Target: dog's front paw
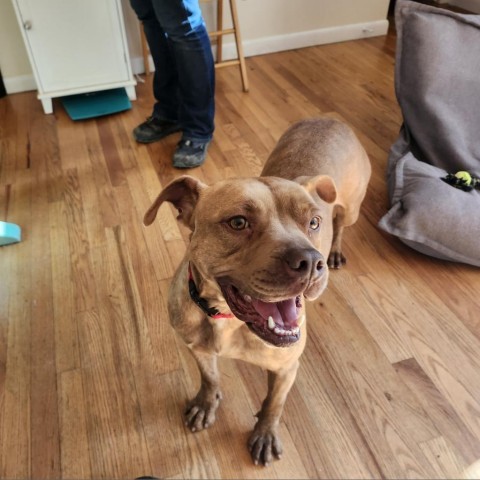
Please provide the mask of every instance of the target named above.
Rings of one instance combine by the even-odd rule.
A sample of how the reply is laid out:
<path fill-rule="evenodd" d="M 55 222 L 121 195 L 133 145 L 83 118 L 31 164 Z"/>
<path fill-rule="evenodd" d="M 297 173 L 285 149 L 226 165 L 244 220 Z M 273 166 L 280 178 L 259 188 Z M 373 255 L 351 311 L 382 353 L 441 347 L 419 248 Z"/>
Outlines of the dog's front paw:
<path fill-rule="evenodd" d="M 327 263 L 329 268 L 338 269 L 343 265 L 346 263 L 346 259 L 344 255 L 343 255 L 341 251 L 331 251 L 329 255 Z"/>
<path fill-rule="evenodd" d="M 283 448 L 275 426 L 262 425 L 259 421 L 256 426 L 248 441 L 248 447 L 253 461 L 255 465 L 261 464 L 267 466 L 274 460 L 280 459 L 282 454 Z"/>
<path fill-rule="evenodd" d="M 197 432 L 209 427 L 214 423 L 216 418 L 215 415 L 217 409 L 222 398 L 221 390 L 215 390 L 208 392 L 200 390 L 196 397 L 188 403 L 184 411 L 185 421 L 185 425 L 193 432 Z"/>

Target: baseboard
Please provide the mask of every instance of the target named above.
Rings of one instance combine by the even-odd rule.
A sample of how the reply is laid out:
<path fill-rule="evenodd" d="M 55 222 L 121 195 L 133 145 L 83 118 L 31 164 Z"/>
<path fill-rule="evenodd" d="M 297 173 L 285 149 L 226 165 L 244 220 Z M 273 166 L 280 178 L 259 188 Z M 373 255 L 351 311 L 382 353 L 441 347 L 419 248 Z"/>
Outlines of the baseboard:
<path fill-rule="evenodd" d="M 253 56 L 325 44 L 366 38 L 375 36 L 386 35 L 389 25 L 388 20 L 382 20 L 380 21 L 370 22 L 333 27 L 303 32 L 299 32 L 283 35 L 243 41 L 243 48 L 245 57 Z M 237 55 L 235 43 L 233 41 L 223 43 L 223 56 L 225 60 L 236 58 Z"/>
<path fill-rule="evenodd" d="M 387 33 L 389 24 L 387 19 L 378 21 L 368 22 L 294 33 L 243 41 L 244 56 L 247 57 L 282 51 L 338 42 L 360 39 L 383 35 Z M 36 85 L 32 74 L 19 77 L 4 78 L 7 93 L 14 93 L 36 89 Z M 223 42 L 223 59 L 228 60 L 237 58 L 236 46 L 233 40 Z M 132 57 L 131 63 L 133 74 L 145 73 L 143 57 Z M 155 70 L 150 56 L 149 60 L 151 71 Z"/>
<path fill-rule="evenodd" d="M 132 57 L 130 60 L 131 65 L 132 69 L 134 75 L 137 75 L 145 73 L 145 70 L 143 57 Z M 154 70 L 151 56 L 149 56 L 149 62 L 151 71 L 153 71 Z"/>
<path fill-rule="evenodd" d="M 30 75 L 25 75 L 13 77 L 4 77 L 3 79 L 5 86 L 7 94 L 18 93 L 28 91 L 37 90 L 37 86 L 33 74 L 28 74 Z"/>

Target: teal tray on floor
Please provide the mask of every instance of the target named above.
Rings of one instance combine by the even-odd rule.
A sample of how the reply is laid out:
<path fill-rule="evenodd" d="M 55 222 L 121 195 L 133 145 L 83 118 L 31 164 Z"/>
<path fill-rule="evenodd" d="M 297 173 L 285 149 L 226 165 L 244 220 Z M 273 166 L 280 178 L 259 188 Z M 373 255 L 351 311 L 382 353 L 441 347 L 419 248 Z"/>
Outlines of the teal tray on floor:
<path fill-rule="evenodd" d="M 9 244 L 16 243 L 21 241 L 21 229 L 18 225 L 11 223 L 0 221 L 0 246 L 8 245 Z"/>
<path fill-rule="evenodd" d="M 74 95 L 59 98 L 65 109 L 72 120 L 82 120 L 116 113 L 127 110 L 131 108 L 131 104 L 127 94 L 124 88 L 108 90 Z"/>

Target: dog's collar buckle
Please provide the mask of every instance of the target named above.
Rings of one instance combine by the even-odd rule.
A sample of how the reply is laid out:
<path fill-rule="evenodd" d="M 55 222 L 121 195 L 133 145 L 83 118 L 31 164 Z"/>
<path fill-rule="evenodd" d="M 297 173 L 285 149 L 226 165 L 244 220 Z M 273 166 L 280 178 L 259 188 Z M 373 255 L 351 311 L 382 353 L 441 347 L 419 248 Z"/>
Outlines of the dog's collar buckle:
<path fill-rule="evenodd" d="M 199 308 L 210 317 L 215 319 L 228 318 L 232 318 L 235 316 L 232 314 L 223 314 L 213 307 L 208 307 L 208 301 L 204 298 L 200 297 L 198 290 L 194 281 L 190 263 L 188 269 L 188 284 L 190 297 Z"/>

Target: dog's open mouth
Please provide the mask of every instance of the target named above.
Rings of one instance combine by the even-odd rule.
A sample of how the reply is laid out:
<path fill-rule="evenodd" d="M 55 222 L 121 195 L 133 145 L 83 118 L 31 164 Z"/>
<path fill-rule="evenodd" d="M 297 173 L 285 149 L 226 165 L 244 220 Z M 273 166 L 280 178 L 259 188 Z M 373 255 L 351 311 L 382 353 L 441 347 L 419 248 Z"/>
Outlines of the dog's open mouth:
<path fill-rule="evenodd" d="M 275 346 L 284 347 L 291 345 L 300 339 L 300 326 L 298 323 L 298 317 L 302 306 L 300 296 L 295 297 L 278 302 L 266 302 L 241 293 L 233 284 L 224 284 L 222 281 L 221 287 L 224 297 L 229 307 L 236 317 L 245 322 L 252 332 L 258 336 L 263 340 Z"/>

